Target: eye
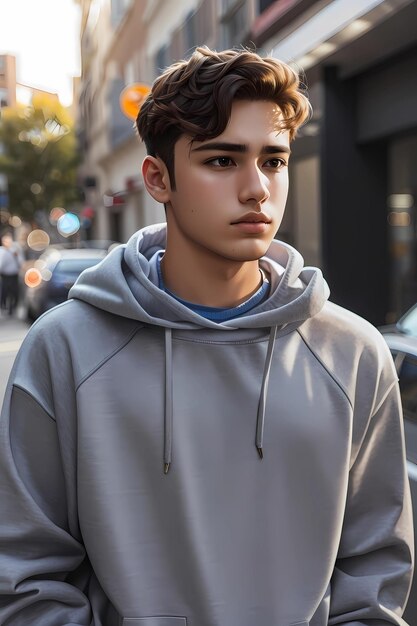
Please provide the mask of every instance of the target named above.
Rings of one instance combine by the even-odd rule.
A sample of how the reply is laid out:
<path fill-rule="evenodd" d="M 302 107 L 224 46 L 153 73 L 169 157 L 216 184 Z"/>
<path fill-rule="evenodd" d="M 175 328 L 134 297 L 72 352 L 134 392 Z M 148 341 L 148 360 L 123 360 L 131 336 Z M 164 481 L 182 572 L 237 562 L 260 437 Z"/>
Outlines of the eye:
<path fill-rule="evenodd" d="M 269 160 L 265 162 L 264 166 L 268 167 L 269 168 L 279 170 L 288 165 L 287 161 L 285 159 L 276 157 L 276 158 L 269 159 Z"/>
<path fill-rule="evenodd" d="M 206 164 L 211 165 L 215 167 L 225 168 L 234 165 L 234 161 L 229 157 L 224 156 L 220 157 L 217 157 L 206 162 Z"/>

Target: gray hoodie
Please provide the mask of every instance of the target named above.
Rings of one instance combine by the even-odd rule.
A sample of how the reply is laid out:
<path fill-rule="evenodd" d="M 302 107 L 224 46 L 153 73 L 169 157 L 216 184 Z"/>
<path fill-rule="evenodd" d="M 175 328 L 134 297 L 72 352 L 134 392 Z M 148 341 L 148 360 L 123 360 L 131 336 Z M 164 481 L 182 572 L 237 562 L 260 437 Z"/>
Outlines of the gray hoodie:
<path fill-rule="evenodd" d="M 413 537 L 398 385 L 391 357 L 380 334 L 364 320 L 327 301 L 328 289 L 318 269 L 304 268 L 300 254 L 276 240 L 260 263 L 271 277 L 270 297 L 244 316 L 219 324 L 206 320 L 159 289 L 152 256 L 165 245 L 165 226 L 157 225 L 140 231 L 95 267 L 84 272 L 70 293 L 72 300 L 45 314 L 31 329 L 16 360 L 5 397 L 1 422 L 0 477 L 0 624 L 7 626 L 260 626 L 405 625 L 400 616 L 410 587 Z"/>

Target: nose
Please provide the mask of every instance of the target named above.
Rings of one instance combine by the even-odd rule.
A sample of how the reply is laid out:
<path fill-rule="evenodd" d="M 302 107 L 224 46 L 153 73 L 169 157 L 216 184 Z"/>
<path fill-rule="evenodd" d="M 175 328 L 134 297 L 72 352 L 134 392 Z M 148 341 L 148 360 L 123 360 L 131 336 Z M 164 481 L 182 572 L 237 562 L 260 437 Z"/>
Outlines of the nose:
<path fill-rule="evenodd" d="M 269 186 L 269 179 L 255 163 L 242 171 L 239 199 L 242 204 L 253 204 L 260 205 L 266 201 L 270 197 Z"/>

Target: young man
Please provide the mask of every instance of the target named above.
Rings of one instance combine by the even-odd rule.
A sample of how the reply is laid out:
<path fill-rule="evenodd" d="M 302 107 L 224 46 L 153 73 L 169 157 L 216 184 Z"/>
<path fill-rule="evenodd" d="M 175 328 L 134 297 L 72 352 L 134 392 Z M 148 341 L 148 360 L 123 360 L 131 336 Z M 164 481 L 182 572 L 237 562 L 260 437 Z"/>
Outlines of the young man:
<path fill-rule="evenodd" d="M 409 590 L 412 566 L 412 533 L 399 395 L 393 363 L 381 337 L 367 322 L 327 301 L 328 289 L 318 269 L 302 267 L 302 258 L 294 249 L 273 239 L 282 218 L 287 194 L 290 141 L 309 111 L 295 73 L 285 64 L 244 51 L 215 52 L 199 48 L 188 61 L 171 66 L 156 82 L 139 115 L 137 127 L 149 150 L 142 172 L 147 191 L 166 207 L 166 223 L 143 229 L 94 268 L 85 272 L 71 292 L 72 300 L 43 316 L 29 333 L 14 366 L 2 414 L 1 495 L 0 623 L 10 626 L 242 626 L 404 625 L 401 615 Z"/>
<path fill-rule="evenodd" d="M 19 298 L 19 284 L 18 280 L 19 274 L 19 270 L 24 260 L 20 246 L 13 241 L 13 237 L 10 233 L 6 233 L 1 237 L 0 256 L 0 305 L 1 311 L 6 312 L 11 316 L 14 312 L 17 306 Z"/>

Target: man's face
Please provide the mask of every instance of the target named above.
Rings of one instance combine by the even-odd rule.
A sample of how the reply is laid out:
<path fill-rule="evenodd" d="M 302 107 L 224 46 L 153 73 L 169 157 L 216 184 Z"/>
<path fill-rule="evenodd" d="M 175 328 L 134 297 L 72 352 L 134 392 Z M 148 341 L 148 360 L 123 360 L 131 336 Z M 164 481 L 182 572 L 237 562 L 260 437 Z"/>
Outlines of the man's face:
<path fill-rule="evenodd" d="M 183 245 L 234 261 L 249 261 L 257 259 L 265 254 L 282 220 L 288 191 L 289 132 L 277 133 L 273 126 L 280 111 L 275 103 L 267 101 L 235 101 L 232 107 L 231 117 L 225 131 L 216 138 L 200 142 L 190 142 L 190 137 L 182 136 L 175 145 L 175 169 L 176 191 L 170 191 L 170 199 L 167 205 L 168 233 L 175 231 L 176 252 L 181 253 L 179 246 Z"/>

